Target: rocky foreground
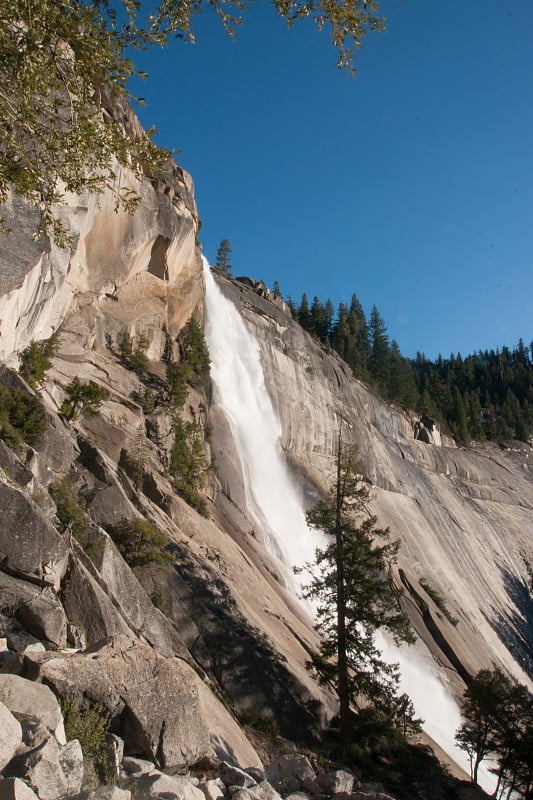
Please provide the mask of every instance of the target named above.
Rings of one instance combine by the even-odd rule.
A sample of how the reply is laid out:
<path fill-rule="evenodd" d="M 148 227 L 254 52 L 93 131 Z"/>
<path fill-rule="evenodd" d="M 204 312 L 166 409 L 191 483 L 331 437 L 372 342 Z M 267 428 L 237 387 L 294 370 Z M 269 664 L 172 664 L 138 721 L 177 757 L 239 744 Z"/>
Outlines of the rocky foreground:
<path fill-rule="evenodd" d="M 365 782 L 351 771 L 330 766 L 322 768 L 305 755 L 296 752 L 277 756 L 265 769 L 260 761 L 247 769 L 240 769 L 229 755 L 230 760 L 218 759 L 210 749 L 186 768 L 158 769 L 153 761 L 130 752 L 148 754 L 157 711 L 152 718 L 142 714 L 139 704 L 146 704 L 146 699 L 139 697 L 124 702 L 129 713 L 138 712 L 136 724 L 137 747 L 130 738 L 129 753 L 123 738 L 111 733 L 104 734 L 94 717 L 92 758 L 85 757 L 78 739 L 67 740 L 63 715 L 55 695 L 48 686 L 13 675 L 0 675 L 0 799 L 9 800 L 145 800 L 152 798 L 166 800 L 315 800 L 395 800 L 380 784 Z M 48 676 L 72 665 L 69 661 L 76 654 L 66 652 L 43 659 L 36 644 L 27 646 L 24 656 L 30 664 L 49 664 Z M 109 660 L 123 655 L 128 642 L 112 642 L 94 650 L 89 656 L 103 661 L 109 667 Z M 189 731 L 195 720 L 185 719 L 188 709 L 177 709 L 167 720 L 174 720 L 174 738 L 180 728 Z M 480 797 L 484 795 L 462 788 L 456 782 L 454 797 Z M 197 756 L 202 752 L 201 739 L 204 732 L 199 731 Z M 169 741 L 170 734 L 160 730 L 161 741 Z M 138 646 L 130 642 L 131 653 Z M 174 741 L 179 751 L 179 735 Z M 176 758 L 183 763 L 183 752 Z M 110 673 L 109 688 L 113 679 Z"/>

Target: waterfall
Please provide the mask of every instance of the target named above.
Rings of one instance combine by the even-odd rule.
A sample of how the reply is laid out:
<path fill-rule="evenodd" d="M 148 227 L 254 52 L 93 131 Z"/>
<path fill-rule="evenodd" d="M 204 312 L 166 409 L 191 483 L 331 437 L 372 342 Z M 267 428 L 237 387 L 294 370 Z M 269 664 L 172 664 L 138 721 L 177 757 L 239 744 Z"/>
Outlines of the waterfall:
<path fill-rule="evenodd" d="M 257 533 L 262 536 L 268 549 L 281 563 L 288 587 L 296 592 L 299 582 L 290 572 L 290 567 L 314 560 L 314 552 L 322 537 L 307 526 L 302 501 L 290 475 L 280 447 L 281 426 L 266 387 L 260 360 L 258 342 L 248 330 L 234 304 L 223 295 L 216 284 L 208 264 L 204 257 L 204 270 L 206 285 L 206 320 L 205 333 L 209 349 L 215 403 L 222 408 L 230 424 L 236 448 L 240 457 L 248 514 L 257 522 Z"/>
<path fill-rule="evenodd" d="M 298 585 L 290 573 L 291 568 L 313 561 L 316 547 L 321 542 L 321 536 L 307 527 L 302 501 L 292 481 L 280 448 L 281 426 L 267 390 L 260 361 L 259 344 L 247 328 L 234 304 L 224 296 L 216 284 L 206 259 L 203 258 L 206 287 L 206 321 L 205 332 L 210 354 L 215 403 L 222 408 L 230 424 L 241 463 L 248 512 L 255 520 L 268 548 L 283 565 L 289 587 L 296 593 Z M 458 706 L 439 678 L 438 671 L 429 651 L 419 639 L 415 646 L 398 648 L 379 633 L 378 641 L 385 660 L 399 663 L 401 672 L 401 690 L 411 697 L 417 715 L 425 720 L 424 729 L 461 768 L 470 773 L 467 755 L 454 744 L 454 733 L 461 720 Z M 478 780 L 487 791 L 492 791 L 496 782 L 486 768 Z"/>

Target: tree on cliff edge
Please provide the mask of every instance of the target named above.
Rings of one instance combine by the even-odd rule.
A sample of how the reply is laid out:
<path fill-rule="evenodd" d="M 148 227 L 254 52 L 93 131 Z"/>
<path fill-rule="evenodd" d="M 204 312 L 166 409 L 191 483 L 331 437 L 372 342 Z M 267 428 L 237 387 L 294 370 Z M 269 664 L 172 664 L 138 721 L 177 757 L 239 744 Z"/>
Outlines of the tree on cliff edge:
<path fill-rule="evenodd" d="M 363 473 L 354 448 L 344 448 L 339 432 L 335 480 L 328 498 L 321 501 L 307 513 L 309 526 L 324 532 L 329 540 L 323 548 L 317 548 L 314 564 L 304 566 L 313 575 L 303 590 L 303 596 L 317 603 L 316 625 L 322 639 L 320 655 L 316 656 L 310 665 L 316 670 L 323 681 L 334 685 L 339 698 L 341 747 L 345 757 L 349 756 L 352 739 L 352 725 L 350 705 L 363 696 L 381 709 L 393 708 L 397 685 L 397 665 L 385 663 L 373 636 L 379 628 L 386 628 L 397 641 L 414 641 L 407 618 L 399 609 L 397 593 L 386 576 L 397 552 L 398 543 L 387 541 L 390 530 L 378 528 L 377 519 L 368 512 L 369 494 Z M 377 545 L 376 538 L 384 543 Z"/>
<path fill-rule="evenodd" d="M 127 84 L 132 75 L 140 75 L 129 55 L 136 49 L 165 44 L 173 34 L 194 42 L 193 21 L 205 5 L 184 0 L 160 0 L 159 4 L 130 0 L 109 3 L 104 0 L 0 0 L 0 204 L 7 201 L 12 189 L 42 211 L 41 233 L 54 233 L 59 240 L 67 240 L 53 207 L 64 199 L 67 192 L 100 191 L 107 188 L 116 193 L 117 202 L 129 209 L 137 196 L 131 188 L 116 189 L 116 165 L 139 167 L 152 177 L 165 168 L 169 154 L 152 144 L 151 138 L 133 125 L 128 128 L 123 109 L 113 112 L 115 99 L 128 95 Z M 311 17 L 319 29 L 326 27 L 339 54 L 338 65 L 352 71 L 353 57 L 366 32 L 385 29 L 379 10 L 380 0 L 274 0 L 275 11 L 290 26 L 299 19 Z M 209 5 L 219 16 L 228 35 L 234 35 L 248 4 L 243 0 L 228 4 L 221 0 L 210 0 Z"/>
<path fill-rule="evenodd" d="M 220 243 L 219 247 L 217 251 L 216 263 L 216 267 L 220 269 L 229 274 L 233 266 L 230 263 L 230 255 L 232 252 L 229 239 L 223 239 Z"/>

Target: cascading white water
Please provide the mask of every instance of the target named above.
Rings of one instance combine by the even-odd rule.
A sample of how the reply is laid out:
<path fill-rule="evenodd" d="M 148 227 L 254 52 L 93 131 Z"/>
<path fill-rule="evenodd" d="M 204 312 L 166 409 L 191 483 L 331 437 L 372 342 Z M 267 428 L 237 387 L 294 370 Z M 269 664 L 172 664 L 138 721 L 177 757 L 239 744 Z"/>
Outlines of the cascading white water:
<path fill-rule="evenodd" d="M 216 285 L 208 264 L 204 257 L 204 269 L 206 284 L 206 323 L 205 332 L 211 359 L 211 375 L 214 385 L 215 401 L 224 411 L 230 423 L 236 446 L 241 460 L 243 479 L 249 513 L 257 520 L 258 534 L 263 537 L 269 551 L 281 561 L 288 585 L 294 590 L 299 584 L 290 571 L 291 566 L 302 564 L 313 559 L 315 549 L 321 538 L 317 532 L 310 530 L 306 523 L 302 501 L 292 481 L 280 449 L 281 426 L 267 390 L 260 361 L 258 343 L 248 330 L 233 303 L 224 297 Z"/>
<path fill-rule="evenodd" d="M 229 421 L 240 458 L 249 513 L 255 518 L 268 548 L 282 563 L 286 571 L 288 587 L 296 590 L 297 584 L 292 575 L 292 567 L 313 561 L 316 547 L 321 542 L 321 536 L 307 527 L 301 498 L 292 482 L 280 448 L 281 426 L 266 388 L 259 353 L 259 344 L 246 327 L 234 304 L 223 295 L 216 284 L 206 259 L 203 258 L 206 284 L 206 323 L 205 332 L 211 359 L 211 376 L 213 381 L 215 402 L 223 409 Z M 454 744 L 454 733 L 460 722 L 460 713 L 457 705 L 438 677 L 436 668 L 429 652 L 422 643 L 417 644 L 416 653 L 395 647 L 380 634 L 378 641 L 386 660 L 399 663 L 401 671 L 401 689 L 411 697 L 417 714 L 425 720 L 424 727 L 428 733 L 458 765 L 469 772 L 467 756 Z M 493 776 L 486 771 L 479 779 L 486 790 L 492 791 L 494 784 Z"/>

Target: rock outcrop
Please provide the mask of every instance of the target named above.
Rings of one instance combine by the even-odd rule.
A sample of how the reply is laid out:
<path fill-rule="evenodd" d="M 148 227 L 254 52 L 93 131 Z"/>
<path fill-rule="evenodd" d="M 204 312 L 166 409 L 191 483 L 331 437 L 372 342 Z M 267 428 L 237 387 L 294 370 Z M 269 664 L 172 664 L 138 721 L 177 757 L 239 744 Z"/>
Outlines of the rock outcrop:
<path fill-rule="evenodd" d="M 120 728 L 128 751 L 153 760 L 163 767 L 182 768 L 194 763 L 211 752 L 207 722 L 200 701 L 197 676 L 188 665 L 177 659 L 163 657 L 155 650 L 125 636 L 120 636 L 106 644 L 100 645 L 82 654 L 32 654 L 27 657 L 35 667 L 29 673 L 51 686 L 59 697 L 74 698 L 79 705 L 88 700 L 92 704 L 98 704 L 108 711 L 112 719 L 120 720 Z"/>
<path fill-rule="evenodd" d="M 358 800 L 362 797 L 372 800 L 395 800 L 377 784 L 362 783 L 359 776 L 346 770 L 332 768 L 328 770 L 311 763 L 308 757 L 295 751 L 275 758 L 266 768 L 258 760 L 243 770 L 232 762 L 205 754 L 195 762 L 188 774 L 177 774 L 175 770 L 156 769 L 153 761 L 123 754 L 127 744 L 113 733 L 106 738 L 116 757 L 115 762 L 106 761 L 107 778 L 113 780 L 113 785 L 83 786 L 85 774 L 94 774 L 95 749 L 89 758 L 85 758 L 78 740 L 59 741 L 49 726 L 61 718 L 55 732 L 64 730 L 63 719 L 57 703 L 46 686 L 10 676 L 12 695 L 20 723 L 13 717 L 16 730 L 5 716 L 0 752 L 5 762 L 0 780 L 0 796 L 9 800 L 143 800 L 150 798 L 157 800 L 250 800 L 312 800 L 318 796 L 323 800 Z M 39 691 L 44 699 L 44 709 L 33 709 L 29 715 L 22 707 L 24 690 L 35 700 Z M 97 730 L 90 734 L 94 747 L 98 741 Z"/>
<path fill-rule="evenodd" d="M 259 341 L 266 384 L 282 424 L 281 443 L 297 480 L 311 503 L 328 484 L 332 471 L 339 427 L 342 423 L 346 436 L 356 443 L 372 486 L 373 507 L 379 519 L 401 543 L 397 568 L 397 583 L 404 588 L 406 606 L 418 632 L 459 689 L 464 678 L 496 663 L 527 684 L 533 676 L 533 663 L 531 659 L 533 612 L 530 589 L 533 554 L 533 450 L 525 444 L 505 449 L 487 443 L 459 449 L 452 440 L 441 435 L 433 419 L 419 419 L 382 401 L 357 379 L 339 357 L 304 332 L 278 304 L 268 301 L 260 287 L 219 277 L 219 286 L 239 309 L 248 326 Z M 235 523 L 245 510 L 237 493 L 231 492 Z M 239 469 L 226 450 L 227 474 Z"/>
<path fill-rule="evenodd" d="M 0 532 L 1 626 L 9 647 L 0 656 L 1 670 L 46 682 L 58 697 L 75 701 L 83 713 L 95 705 L 107 709 L 128 753 L 149 757 L 157 767 L 184 768 L 210 751 L 245 768 L 262 764 L 234 715 L 247 712 L 276 722 L 284 733 L 300 738 L 315 736 L 334 709 L 333 697 L 316 685 L 304 666 L 309 653 L 316 645 L 316 637 L 257 556 L 254 543 L 229 536 L 211 506 L 212 520 L 203 518 L 177 495 L 168 474 L 176 411 L 169 398 L 164 358 L 179 361 L 178 333 L 193 313 L 202 317 L 203 279 L 196 238 L 197 216 L 190 178 L 177 166 L 159 183 L 123 173 L 120 179 L 136 186 L 142 201 L 133 216 L 110 214 L 111 197 L 81 198 L 61 211 L 74 237 L 71 252 L 60 251 L 49 241 L 26 247 L 15 232 L 8 256 L 18 253 L 18 270 L 4 268 L 0 299 L 4 312 L 1 343 L 3 360 L 14 365 L 22 348 L 57 331 L 54 363 L 38 389 L 47 406 L 47 427 L 36 446 L 15 452 L 0 442 L 0 488 L 3 516 Z M 143 518 L 167 539 L 169 560 L 131 569 L 108 534 L 114 523 Z M 67 423 L 59 413 L 66 387 L 76 377 L 106 389 L 99 415 Z M 207 389 L 190 385 L 183 415 L 191 421 L 201 418 L 210 402 Z M 123 361 L 120 344 L 126 334 L 135 347 L 142 341 L 146 363 L 137 371 Z M 10 210 L 26 219 L 16 230 L 25 238 L 34 213 L 13 199 Z M 1 382 L 30 391 L 14 374 L 3 368 Z M 142 459 L 142 483 L 131 474 L 131 461 Z M 211 476 L 205 500 L 217 494 L 218 480 Z M 141 400 L 150 391 L 154 399 L 151 411 Z M 80 652 L 55 652 L 68 643 Z M 63 511 L 58 496 L 66 492 Z"/>

